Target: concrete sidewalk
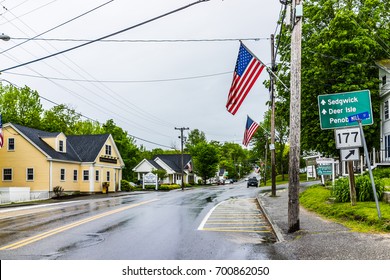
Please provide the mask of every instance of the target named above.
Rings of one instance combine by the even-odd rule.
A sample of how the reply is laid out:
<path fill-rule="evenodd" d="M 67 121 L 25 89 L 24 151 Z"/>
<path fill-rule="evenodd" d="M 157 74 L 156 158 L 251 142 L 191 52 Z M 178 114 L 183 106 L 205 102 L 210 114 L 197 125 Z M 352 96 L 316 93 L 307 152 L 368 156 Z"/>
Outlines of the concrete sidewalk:
<path fill-rule="evenodd" d="M 288 233 L 288 189 L 282 189 L 277 191 L 277 197 L 270 197 L 271 192 L 260 193 L 258 197 L 259 202 L 279 238 L 279 242 L 274 244 L 276 253 L 281 259 L 316 260 L 390 260 L 390 234 L 370 234 L 353 232 L 342 225 L 325 219 L 300 207 L 300 230 L 294 233 Z"/>

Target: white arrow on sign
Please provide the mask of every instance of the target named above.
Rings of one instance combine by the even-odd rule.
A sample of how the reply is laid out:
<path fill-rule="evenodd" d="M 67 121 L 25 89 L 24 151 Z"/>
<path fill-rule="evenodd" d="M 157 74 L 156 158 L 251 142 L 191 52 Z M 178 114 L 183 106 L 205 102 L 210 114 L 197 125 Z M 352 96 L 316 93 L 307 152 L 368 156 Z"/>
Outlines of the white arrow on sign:
<path fill-rule="evenodd" d="M 323 116 L 324 115 L 328 112 L 324 109 L 322 111 Z"/>
<path fill-rule="evenodd" d="M 360 155 L 359 152 L 359 148 L 354 148 L 350 149 L 344 149 L 340 150 L 340 155 L 341 161 L 354 161 L 359 160 Z"/>

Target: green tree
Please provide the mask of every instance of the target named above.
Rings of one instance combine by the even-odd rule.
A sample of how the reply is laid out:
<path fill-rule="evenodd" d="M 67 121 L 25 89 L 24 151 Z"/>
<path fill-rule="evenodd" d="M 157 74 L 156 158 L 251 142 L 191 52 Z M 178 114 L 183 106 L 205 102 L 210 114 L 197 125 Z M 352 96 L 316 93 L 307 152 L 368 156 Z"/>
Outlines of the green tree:
<path fill-rule="evenodd" d="M 55 132 L 62 132 L 67 135 L 72 135 L 77 134 L 75 130 L 76 125 L 80 120 L 80 115 L 74 110 L 63 104 L 53 106 L 50 110 L 45 111 L 43 116 L 41 128 L 46 131 Z"/>
<path fill-rule="evenodd" d="M 204 184 L 209 178 L 214 177 L 218 169 L 219 159 L 217 146 L 205 142 L 201 142 L 192 148 L 192 158 L 194 165 L 194 172 L 203 179 Z"/>
<path fill-rule="evenodd" d="M 0 86 L 0 111 L 2 114 L 3 122 L 11 122 L 25 126 L 33 128 L 40 128 L 41 120 L 41 116 L 43 109 L 39 98 L 39 94 L 35 91 L 26 86 L 23 88 L 19 88 L 12 86 Z"/>
<path fill-rule="evenodd" d="M 390 2 L 381 0 L 307 0 L 304 5 L 305 9 L 302 36 L 302 95 L 301 99 L 302 117 L 301 145 L 303 151 L 317 151 L 327 155 L 336 155 L 334 135 L 332 130 L 320 130 L 317 95 L 354 91 L 368 88 L 371 92 L 371 96 L 375 123 L 370 126 L 365 126 L 365 136 L 369 147 L 379 147 L 379 116 L 380 108 L 378 88 L 378 70 L 375 64 L 377 60 L 388 57 L 388 49 L 387 44 L 390 40 L 389 24 L 390 14 Z M 288 31 L 281 36 L 279 75 L 283 78 L 285 84 L 289 84 L 289 78 L 290 48 L 284 47 L 290 43 L 290 35 Z M 277 106 L 283 114 L 286 121 L 289 121 L 289 93 L 282 85 L 278 84 L 279 99 Z"/>
<path fill-rule="evenodd" d="M 188 137 L 186 143 L 186 150 L 190 152 L 191 152 L 191 149 L 201 142 L 207 142 L 205 135 L 206 134 L 198 129 L 194 129 L 189 132 Z"/>

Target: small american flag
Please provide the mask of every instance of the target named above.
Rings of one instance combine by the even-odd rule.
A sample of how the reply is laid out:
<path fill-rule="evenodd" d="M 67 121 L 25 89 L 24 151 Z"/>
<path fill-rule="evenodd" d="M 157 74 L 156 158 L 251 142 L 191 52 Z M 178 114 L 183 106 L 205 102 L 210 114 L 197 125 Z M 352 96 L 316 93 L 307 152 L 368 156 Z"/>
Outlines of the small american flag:
<path fill-rule="evenodd" d="M 248 116 L 247 115 L 247 120 L 244 134 L 243 145 L 248 146 L 249 143 L 252 137 L 258 128 L 260 126 L 255 122 Z"/>
<path fill-rule="evenodd" d="M 264 68 L 265 66 L 255 57 L 251 54 L 245 46 L 241 43 L 233 77 L 232 85 L 229 92 L 228 99 L 226 106 L 227 110 L 232 114 L 235 115 L 235 114 L 239 108 L 255 82 Z"/>
<path fill-rule="evenodd" d="M 3 147 L 4 139 L 2 127 L 2 117 L 0 113 L 0 148 L 1 148 Z"/>

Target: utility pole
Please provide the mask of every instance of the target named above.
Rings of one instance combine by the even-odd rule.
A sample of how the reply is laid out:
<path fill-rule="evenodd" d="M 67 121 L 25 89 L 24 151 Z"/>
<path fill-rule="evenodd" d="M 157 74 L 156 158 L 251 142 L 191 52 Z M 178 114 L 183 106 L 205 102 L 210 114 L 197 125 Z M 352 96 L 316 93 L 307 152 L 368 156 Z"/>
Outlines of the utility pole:
<path fill-rule="evenodd" d="M 181 140 L 181 189 L 184 190 L 184 163 L 183 148 L 185 140 L 183 135 L 183 131 L 185 130 L 189 130 L 188 126 L 187 128 L 183 127 L 179 128 L 175 127 L 175 130 L 180 130 L 181 134 L 179 137 Z"/>
<path fill-rule="evenodd" d="M 275 159 L 276 155 L 275 146 L 275 100 L 274 87 L 275 79 L 273 73 L 270 73 L 270 77 L 271 107 L 271 142 L 270 146 L 271 156 L 271 179 L 272 183 L 271 190 L 271 194 L 272 196 L 276 196 L 276 172 Z M 275 72 L 276 69 L 275 64 L 274 41 L 274 34 L 271 34 L 271 72 Z"/>
<path fill-rule="evenodd" d="M 294 232 L 300 229 L 299 210 L 299 192 L 300 182 L 299 178 L 300 158 L 300 145 L 301 123 L 301 53 L 302 19 L 303 13 L 302 4 L 302 0 L 292 0 L 292 8 L 293 14 L 292 18 L 291 51 L 291 67 L 290 90 L 290 135 L 289 140 L 290 144 L 289 167 L 289 186 L 288 193 L 289 197 L 288 204 L 288 232 Z"/>

